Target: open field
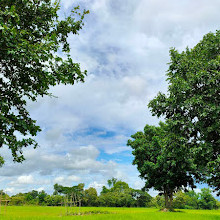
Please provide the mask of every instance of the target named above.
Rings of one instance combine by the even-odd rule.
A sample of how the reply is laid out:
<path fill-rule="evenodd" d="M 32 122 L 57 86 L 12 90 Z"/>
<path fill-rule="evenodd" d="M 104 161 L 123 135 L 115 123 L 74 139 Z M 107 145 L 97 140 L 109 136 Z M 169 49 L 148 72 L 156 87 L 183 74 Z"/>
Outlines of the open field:
<path fill-rule="evenodd" d="M 133 219 L 137 219 L 160 220 L 179 220 L 177 219 L 184 220 L 220 220 L 220 210 L 179 210 L 179 212 L 171 213 L 163 213 L 158 211 L 158 209 L 148 208 L 103 208 L 85 207 L 81 208 L 81 212 L 92 211 L 108 212 L 108 214 L 96 214 L 80 216 L 64 216 L 65 208 L 57 207 L 50 207 L 28 206 L 18 207 L 12 206 L 8 206 L 6 212 L 2 206 L 1 210 L 0 219 L 3 220 L 40 220 L 63 219 L 86 219 L 90 220 L 98 219 L 111 220 L 118 219 L 116 220 Z"/>

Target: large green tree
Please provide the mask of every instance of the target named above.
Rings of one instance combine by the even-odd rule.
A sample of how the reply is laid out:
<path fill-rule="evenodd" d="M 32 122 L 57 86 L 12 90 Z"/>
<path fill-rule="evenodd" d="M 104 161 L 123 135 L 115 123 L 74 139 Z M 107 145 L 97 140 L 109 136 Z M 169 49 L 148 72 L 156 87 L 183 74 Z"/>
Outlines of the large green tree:
<path fill-rule="evenodd" d="M 145 188 L 148 189 L 153 188 L 159 191 L 164 195 L 165 201 L 165 208 L 172 209 L 173 194 L 179 190 L 184 188 L 185 189 L 189 186 L 193 188 L 195 187 L 193 178 L 192 173 L 195 168 L 192 162 L 188 148 L 185 147 L 185 142 L 184 138 L 173 133 L 170 128 L 169 124 L 163 123 L 161 121 L 158 127 L 154 126 L 146 125 L 143 132 L 138 132 L 130 137 L 133 139 L 128 141 L 127 145 L 133 149 L 132 153 L 134 156 L 133 164 L 138 166 L 136 167 L 140 173 L 140 177 L 145 180 Z"/>
<path fill-rule="evenodd" d="M 200 174 L 207 178 L 207 182 L 216 189 L 220 193 L 220 31 L 216 31 L 216 33 L 210 33 L 204 36 L 201 42 L 200 42 L 193 48 L 180 53 L 176 49 L 171 49 L 170 54 L 171 60 L 169 64 L 169 68 L 167 74 L 167 80 L 169 85 L 167 94 L 159 93 L 149 104 L 153 115 L 162 116 L 168 119 L 172 122 L 172 128 L 174 132 L 179 133 L 187 140 L 188 147 L 192 149 L 192 154 L 194 154 L 194 162 L 198 167 L 198 171 L 195 175 L 199 180 L 203 179 Z"/>
<path fill-rule="evenodd" d="M 69 34 L 77 34 L 82 27 L 84 16 L 88 11 L 79 12 L 79 7 L 74 8 L 69 16 L 62 20 L 57 16 L 60 6 L 59 1 L 45 0 L 1 0 L 0 3 L 0 94 L 0 147 L 7 145 L 11 150 L 14 161 L 20 162 L 24 160 L 22 153 L 22 148 L 30 145 L 37 146 L 37 144 L 33 138 L 40 131 L 40 127 L 36 125 L 36 121 L 31 118 L 26 107 L 28 99 L 32 101 L 36 101 L 38 96 L 50 95 L 48 91 L 50 87 L 61 83 L 66 84 L 73 84 L 77 82 L 83 82 L 87 71 L 81 72 L 79 63 L 74 63 L 70 55 L 70 46 L 67 40 Z M 2 161 L 0 157 L 0 165 Z"/>

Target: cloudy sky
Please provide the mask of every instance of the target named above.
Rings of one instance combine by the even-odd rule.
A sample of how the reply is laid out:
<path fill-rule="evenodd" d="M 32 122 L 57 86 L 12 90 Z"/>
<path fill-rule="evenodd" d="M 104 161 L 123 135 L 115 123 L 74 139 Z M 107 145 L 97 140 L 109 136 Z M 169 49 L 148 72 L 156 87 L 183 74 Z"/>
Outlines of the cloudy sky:
<path fill-rule="evenodd" d="M 192 47 L 198 43 L 206 33 L 219 29 L 220 15 L 219 11 L 220 5 L 219 0 L 134 0 L 61 0 L 61 16 L 67 15 L 73 7 L 77 5 L 90 10 L 90 14 L 86 16 L 83 29 L 78 36 L 70 36 L 71 54 L 75 61 L 81 63 L 81 67 L 88 70 L 88 75 L 85 83 L 72 86 L 58 86 L 51 89 L 52 93 L 59 98 L 41 98 L 35 103 L 29 103 L 28 108 L 32 116 L 42 128 L 42 132 L 36 137 L 41 147 L 35 150 L 29 148 L 24 151 L 26 161 L 21 164 L 13 164 L 9 151 L 4 147 L 0 152 L 6 159 L 6 164 L 0 171 L 0 187 L 10 194 L 14 194 L 18 192 L 26 192 L 33 189 L 44 190 L 49 193 L 53 193 L 53 185 L 57 183 L 70 186 L 84 181 L 86 188 L 93 186 L 99 191 L 109 178 L 114 177 L 126 181 L 132 188 L 141 188 L 143 184 L 135 167 L 131 164 L 133 159 L 130 148 L 125 145 L 130 135 L 142 129 L 147 124 L 156 125 L 159 120 L 151 115 L 147 107 L 148 102 L 160 91 L 166 92 L 167 87 L 165 73 L 168 68 L 169 56 L 169 48 L 174 47 L 181 51 L 187 47 Z M 152 196 L 156 193 L 151 191 Z"/>

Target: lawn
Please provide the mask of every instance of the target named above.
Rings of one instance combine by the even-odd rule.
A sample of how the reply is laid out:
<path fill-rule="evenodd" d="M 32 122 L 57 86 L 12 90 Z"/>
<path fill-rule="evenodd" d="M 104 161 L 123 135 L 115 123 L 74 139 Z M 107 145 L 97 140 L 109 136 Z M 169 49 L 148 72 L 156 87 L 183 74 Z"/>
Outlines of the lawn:
<path fill-rule="evenodd" d="M 85 207 L 81 208 L 81 212 L 99 211 L 103 214 L 93 214 L 81 216 L 65 216 L 65 208 L 61 207 L 50 207 L 28 206 L 23 206 L 19 207 L 13 206 L 8 206 L 6 211 L 4 207 L 1 208 L 0 219 L 3 220 L 21 220 L 25 219 L 30 220 L 40 220 L 63 219 L 80 219 L 97 220 L 101 219 L 105 220 L 111 220 L 118 219 L 116 220 L 133 219 L 161 220 L 179 220 L 177 219 L 186 220 L 220 220 L 220 210 L 178 210 L 178 212 L 171 213 L 159 212 L 158 209 L 150 208 L 103 208 Z M 104 214 L 105 211 L 108 214 Z"/>

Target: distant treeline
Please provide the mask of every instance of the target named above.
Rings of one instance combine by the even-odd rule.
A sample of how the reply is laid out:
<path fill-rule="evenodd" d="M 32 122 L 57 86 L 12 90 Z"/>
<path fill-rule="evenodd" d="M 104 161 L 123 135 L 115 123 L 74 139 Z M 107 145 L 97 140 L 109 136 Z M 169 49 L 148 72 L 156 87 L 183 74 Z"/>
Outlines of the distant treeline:
<path fill-rule="evenodd" d="M 128 184 L 125 182 L 113 178 L 108 181 L 108 187 L 104 185 L 101 192 L 99 196 L 95 188 L 91 187 L 88 189 L 84 189 L 84 184 L 82 183 L 72 187 L 65 187 L 61 185 L 55 184 L 54 187 L 54 191 L 53 195 L 49 195 L 43 190 L 39 192 L 35 190 L 25 193 L 19 193 L 10 197 L 10 196 L 3 192 L 2 191 L 1 202 L 2 206 L 7 200 L 9 205 L 30 205 L 53 206 L 59 206 L 64 205 L 65 198 L 70 195 L 77 192 L 80 197 L 80 202 L 82 206 L 119 207 L 155 207 L 160 208 L 164 207 L 165 203 L 163 195 L 158 195 L 155 197 L 150 196 L 147 192 L 130 188 Z M 193 191 L 184 192 L 180 191 L 176 193 L 173 199 L 173 208 L 184 209 L 220 209 L 220 202 L 213 197 L 210 189 L 204 187 L 199 194 Z"/>

